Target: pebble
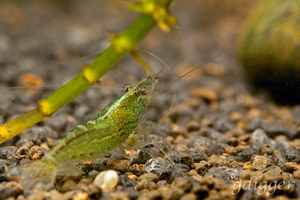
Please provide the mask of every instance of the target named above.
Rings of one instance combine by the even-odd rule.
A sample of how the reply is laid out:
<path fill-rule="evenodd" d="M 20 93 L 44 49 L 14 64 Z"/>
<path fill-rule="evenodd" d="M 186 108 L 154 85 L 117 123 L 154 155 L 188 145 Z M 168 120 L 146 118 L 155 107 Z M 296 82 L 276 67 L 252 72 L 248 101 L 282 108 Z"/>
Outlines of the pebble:
<path fill-rule="evenodd" d="M 262 119 L 257 117 L 252 119 L 251 120 L 247 125 L 245 128 L 245 131 L 248 132 L 252 132 L 256 130 L 257 129 L 261 128 L 261 125 Z"/>
<path fill-rule="evenodd" d="M 181 197 L 180 200 L 197 200 L 197 196 L 195 194 L 191 193 L 187 194 L 186 194 Z"/>
<path fill-rule="evenodd" d="M 6 147 L 1 147 L 0 150 L 0 159 L 7 159 L 12 158 L 15 153 L 17 152 L 17 148 L 14 146 L 4 146 Z"/>
<path fill-rule="evenodd" d="M 126 188 L 130 187 L 134 187 L 136 186 L 136 182 L 132 179 L 127 176 L 128 175 L 123 174 L 119 176 L 119 177 L 118 185 L 121 185 Z"/>
<path fill-rule="evenodd" d="M 44 152 L 40 146 L 35 145 L 31 147 L 28 153 L 28 155 L 29 159 L 34 160 L 40 159 L 44 156 Z"/>
<path fill-rule="evenodd" d="M 255 156 L 254 157 L 252 163 L 253 168 L 258 170 L 265 169 L 269 164 L 270 166 L 270 162 L 272 162 L 267 158 L 265 156 L 261 156 L 257 155 Z"/>
<path fill-rule="evenodd" d="M 77 184 L 76 182 L 70 179 L 66 181 L 65 181 L 61 188 L 62 193 L 63 192 L 66 192 L 71 190 L 75 188 Z"/>
<path fill-rule="evenodd" d="M 89 197 L 87 193 L 79 192 L 75 194 L 74 195 L 72 199 L 73 200 L 88 200 Z"/>
<path fill-rule="evenodd" d="M 121 172 L 127 172 L 130 166 L 130 162 L 129 160 L 121 159 L 108 159 L 106 164 L 108 168 L 114 169 Z"/>
<path fill-rule="evenodd" d="M 187 131 L 177 124 L 171 124 L 170 127 L 170 132 L 171 136 L 175 137 L 179 135 L 186 136 L 187 136 Z"/>
<path fill-rule="evenodd" d="M 23 188 L 19 183 L 15 182 L 7 182 L 4 187 L 0 188 L 0 199 L 6 199 L 10 197 L 16 197 L 21 194 L 23 193 Z"/>
<path fill-rule="evenodd" d="M 240 178 L 240 174 L 241 168 L 232 168 L 224 166 L 219 166 L 221 167 L 214 167 L 209 169 L 209 171 L 204 175 L 207 176 L 212 176 L 219 179 L 228 180 L 239 180 Z"/>
<path fill-rule="evenodd" d="M 286 156 L 289 161 L 295 162 L 299 164 L 300 164 L 300 150 L 297 150 L 287 149 L 285 153 L 286 153 Z"/>
<path fill-rule="evenodd" d="M 198 131 L 200 127 L 200 123 L 196 121 L 190 121 L 187 125 L 187 130 L 190 132 L 194 131 Z"/>
<path fill-rule="evenodd" d="M 204 176 L 202 175 L 206 174 L 209 169 L 210 166 L 208 162 L 203 160 L 198 163 L 194 163 L 193 165 L 193 168 L 197 171 L 199 175 Z"/>
<path fill-rule="evenodd" d="M 209 189 L 207 185 L 200 185 L 198 186 L 193 188 L 193 192 L 198 198 L 199 199 L 206 199 L 204 198 L 208 197 L 209 193 Z"/>
<path fill-rule="evenodd" d="M 180 178 L 176 178 L 171 184 L 171 188 L 180 188 L 186 193 L 190 192 L 193 188 L 193 184 L 192 181 L 186 178 L 184 178 L 178 177 Z"/>
<path fill-rule="evenodd" d="M 145 174 L 144 174 L 140 176 L 139 176 L 137 180 L 139 181 L 146 180 L 152 182 L 156 182 L 160 179 L 159 178 L 156 174 L 150 172 Z"/>
<path fill-rule="evenodd" d="M 17 143 L 16 146 L 20 146 L 26 143 L 30 142 L 34 142 L 34 144 L 40 144 L 47 141 L 47 137 L 54 139 L 57 139 L 58 137 L 58 136 L 57 132 L 53 131 L 49 126 L 39 127 L 37 127 L 35 126 L 25 130 L 21 135 L 20 139 Z"/>
<path fill-rule="evenodd" d="M 186 153 L 181 153 L 179 156 L 179 162 L 186 165 L 191 166 L 193 162 L 192 156 Z"/>
<path fill-rule="evenodd" d="M 299 169 L 293 172 L 294 179 L 295 178 L 296 179 L 300 179 L 300 169 Z"/>
<path fill-rule="evenodd" d="M 107 199 L 112 200 L 130 200 L 130 198 L 127 193 L 123 192 L 113 192 L 109 194 L 109 198 Z"/>
<path fill-rule="evenodd" d="M 188 153 L 191 155 L 193 162 L 200 162 L 202 160 L 206 160 L 206 161 L 208 160 L 208 156 L 206 154 L 199 150 L 195 151 L 192 151 Z"/>
<path fill-rule="evenodd" d="M 193 90 L 193 96 L 200 98 L 202 98 L 210 102 L 218 100 L 217 99 L 217 94 L 214 89 L 208 88 L 197 88 Z"/>
<path fill-rule="evenodd" d="M 45 124 L 52 128 L 53 130 L 61 132 L 65 131 L 65 129 L 67 125 L 68 119 L 68 115 L 63 114 L 61 115 L 52 116 L 50 117 L 45 119 Z"/>
<path fill-rule="evenodd" d="M 261 126 L 262 129 L 266 132 L 268 136 L 273 137 L 280 134 L 287 134 L 288 132 L 288 131 L 284 126 L 281 120 L 277 120 L 269 123 L 265 123 L 263 122 Z"/>
<path fill-rule="evenodd" d="M 223 117 L 218 118 L 214 124 L 214 126 L 216 129 L 217 130 L 221 132 L 232 131 L 235 127 L 234 123 L 227 117 L 225 116 Z"/>
<path fill-rule="evenodd" d="M 107 192 L 114 188 L 118 183 L 118 175 L 116 171 L 112 170 L 106 170 L 108 171 L 103 171 L 98 174 L 94 180 L 94 185 L 98 186 L 103 192 Z"/>
<path fill-rule="evenodd" d="M 146 189 L 149 190 L 154 190 L 158 188 L 157 184 L 151 181 L 149 181 L 144 179 L 140 181 L 139 180 L 136 186 L 136 189 L 139 191 Z"/>
<path fill-rule="evenodd" d="M 145 165 L 145 172 L 148 173 L 150 172 L 155 174 L 159 176 L 160 179 L 163 179 L 167 177 L 171 174 L 172 170 L 172 164 L 168 161 L 161 158 L 155 158 L 148 160 Z"/>

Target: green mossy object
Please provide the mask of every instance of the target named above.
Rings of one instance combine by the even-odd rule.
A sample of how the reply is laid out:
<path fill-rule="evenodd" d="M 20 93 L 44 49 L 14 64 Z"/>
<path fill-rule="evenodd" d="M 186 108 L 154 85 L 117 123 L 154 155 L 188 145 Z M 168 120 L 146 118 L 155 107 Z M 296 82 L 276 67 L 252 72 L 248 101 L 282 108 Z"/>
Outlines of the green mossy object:
<path fill-rule="evenodd" d="M 275 99 L 285 103 L 292 103 L 290 104 L 300 103 L 300 1 L 296 0 L 265 0 L 257 2 L 260 4 L 254 10 L 246 23 L 246 27 L 242 36 L 241 41 L 245 41 L 238 50 L 238 55 L 239 59 L 243 65 L 249 79 L 256 87 L 268 89 L 275 98 Z"/>

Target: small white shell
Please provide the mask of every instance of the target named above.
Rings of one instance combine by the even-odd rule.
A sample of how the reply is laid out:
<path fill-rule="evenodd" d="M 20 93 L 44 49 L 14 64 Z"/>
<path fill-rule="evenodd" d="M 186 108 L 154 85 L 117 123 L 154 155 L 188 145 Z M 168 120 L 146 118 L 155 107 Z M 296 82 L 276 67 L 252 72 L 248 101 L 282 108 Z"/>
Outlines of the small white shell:
<path fill-rule="evenodd" d="M 112 170 L 106 170 L 108 171 L 103 171 L 99 173 L 96 177 L 94 181 L 94 185 L 95 185 L 102 189 L 103 192 L 107 192 L 112 189 L 117 185 L 118 181 L 118 175 L 116 171 Z"/>

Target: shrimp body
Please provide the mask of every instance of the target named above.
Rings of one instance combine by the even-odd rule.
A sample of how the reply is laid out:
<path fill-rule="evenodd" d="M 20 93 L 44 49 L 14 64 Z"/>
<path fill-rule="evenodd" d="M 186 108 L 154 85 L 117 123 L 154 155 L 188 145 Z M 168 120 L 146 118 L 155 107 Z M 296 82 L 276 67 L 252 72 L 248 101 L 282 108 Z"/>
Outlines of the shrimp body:
<path fill-rule="evenodd" d="M 60 139 L 56 145 L 52 149 L 43 159 L 23 166 L 22 165 L 16 169 L 12 170 L 13 176 L 17 175 L 21 177 L 20 183 L 29 189 L 36 187 L 44 189 L 48 189 L 52 187 L 54 181 L 58 170 L 58 166 L 65 161 L 74 161 L 82 159 L 92 159 L 106 154 L 115 148 L 121 146 L 133 132 L 137 126 L 153 95 L 153 89 L 157 82 L 156 78 L 148 77 L 139 82 L 137 85 L 118 98 L 113 101 L 107 106 L 94 118 L 81 125 L 76 126 L 73 130 L 69 131 L 64 138 Z"/>

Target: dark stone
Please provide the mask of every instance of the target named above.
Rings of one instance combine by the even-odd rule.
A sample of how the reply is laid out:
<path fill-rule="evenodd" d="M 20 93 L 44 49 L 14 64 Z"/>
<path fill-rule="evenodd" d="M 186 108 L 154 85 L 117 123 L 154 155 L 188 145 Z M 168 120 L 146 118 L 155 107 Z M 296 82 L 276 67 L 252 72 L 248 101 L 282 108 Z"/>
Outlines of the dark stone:
<path fill-rule="evenodd" d="M 237 161 L 244 162 L 246 162 L 250 160 L 252 156 L 258 153 L 256 150 L 250 147 L 245 149 L 242 152 L 238 153 L 236 157 L 235 157 Z"/>
<path fill-rule="evenodd" d="M 300 151 L 298 150 L 290 149 L 286 151 L 286 156 L 289 161 L 296 162 L 296 163 L 300 164 Z"/>
<path fill-rule="evenodd" d="M 223 117 L 218 119 L 217 120 L 214 124 L 214 126 L 216 129 L 217 130 L 221 132 L 224 132 L 233 130 L 235 126 L 233 122 L 227 117 Z"/>
<path fill-rule="evenodd" d="M 138 198 L 140 196 L 140 192 L 138 191 L 133 187 L 128 187 L 122 190 L 122 191 L 126 193 L 127 193 L 131 200 L 132 198 L 133 200 Z"/>
<path fill-rule="evenodd" d="M 201 151 L 194 151 L 190 152 L 191 157 L 192 155 L 193 162 L 201 162 L 199 161 L 204 160 L 208 161 L 208 156 L 204 153 Z"/>
<path fill-rule="evenodd" d="M 221 133 L 212 128 L 206 127 L 205 126 L 206 136 L 209 138 L 215 140 L 221 137 L 222 135 Z"/>
<path fill-rule="evenodd" d="M 47 125 L 53 129 L 53 130 L 61 132 L 65 131 L 65 129 L 67 125 L 68 121 L 68 116 L 66 115 L 58 115 L 56 116 L 52 116 L 48 118 L 46 118 L 45 123 Z"/>
<path fill-rule="evenodd" d="M 216 144 L 211 147 L 210 148 L 210 153 L 211 155 L 216 154 L 214 155 L 219 155 L 225 152 L 225 150 L 228 146 L 228 145 L 223 143 L 217 142 Z"/>
<path fill-rule="evenodd" d="M 1 147 L 0 150 L 0 159 L 6 159 L 10 158 L 17 152 L 17 148 L 13 146 L 7 146 L 5 147 Z"/>
<path fill-rule="evenodd" d="M 121 185 L 126 188 L 129 187 L 135 187 L 136 185 L 136 183 L 126 175 L 121 175 L 119 176 L 118 185 Z"/>
<path fill-rule="evenodd" d="M 4 187 L 0 189 L 0 199 L 6 199 L 10 197 L 16 197 L 21 194 L 23 193 L 23 189 L 21 185 L 19 183 L 13 182 L 7 182 L 5 186 Z"/>
<path fill-rule="evenodd" d="M 56 139 L 58 138 L 58 134 L 54 131 L 48 126 L 43 126 L 45 127 L 32 127 L 24 131 L 20 139 L 17 143 L 17 145 L 18 147 L 30 141 L 34 142 L 36 144 L 40 144 L 47 141 L 47 137 L 51 138 Z"/>
<path fill-rule="evenodd" d="M 268 135 L 271 137 L 278 136 L 276 135 L 283 134 L 287 134 L 288 132 L 288 131 L 286 127 L 285 128 L 281 120 L 277 120 L 270 123 L 265 123 L 263 122 L 261 126 L 262 126 L 262 128 L 267 134 Z"/>
<path fill-rule="evenodd" d="M 148 173 L 144 174 L 138 177 L 138 181 L 142 180 L 146 180 L 154 182 L 156 182 L 160 179 L 159 178 L 156 174 L 152 173 Z"/>
<path fill-rule="evenodd" d="M 240 178 L 240 174 L 241 168 L 239 167 L 235 168 L 225 167 L 227 166 L 222 166 L 220 167 L 214 167 L 209 170 L 205 175 L 205 176 L 209 176 L 211 175 L 216 178 L 226 180 L 239 180 Z"/>
<path fill-rule="evenodd" d="M 148 173 L 150 172 L 155 174 L 159 176 L 161 178 L 159 179 L 164 179 L 168 177 L 172 172 L 172 163 L 170 163 L 170 161 L 162 159 L 163 158 L 153 158 L 149 160 L 148 160 L 145 165 L 145 172 Z"/>
<path fill-rule="evenodd" d="M 289 131 L 285 134 L 291 139 L 293 139 L 300 138 L 300 131 L 297 127 L 297 125 L 293 125 L 287 130 Z"/>
<path fill-rule="evenodd" d="M 193 189 L 193 192 L 197 195 L 198 199 L 204 199 L 208 196 L 209 192 L 209 188 L 205 185 L 200 185 L 196 187 Z"/>
<path fill-rule="evenodd" d="M 245 128 L 245 131 L 248 132 L 252 132 L 257 129 L 260 128 L 261 128 L 261 122 L 262 122 L 261 118 L 253 118 L 248 124 Z"/>
<path fill-rule="evenodd" d="M 191 180 L 183 178 L 177 178 L 171 183 L 171 187 L 179 188 L 183 189 L 185 193 L 190 192 L 193 188 L 193 184 Z"/>

